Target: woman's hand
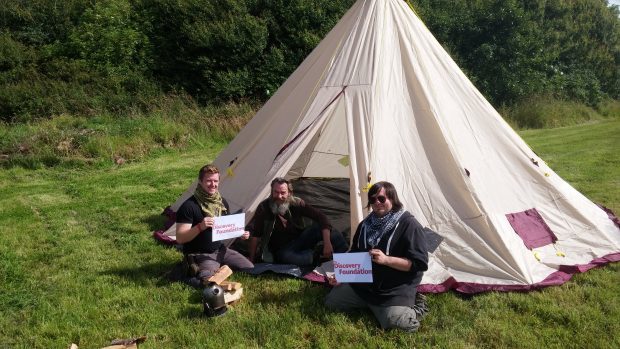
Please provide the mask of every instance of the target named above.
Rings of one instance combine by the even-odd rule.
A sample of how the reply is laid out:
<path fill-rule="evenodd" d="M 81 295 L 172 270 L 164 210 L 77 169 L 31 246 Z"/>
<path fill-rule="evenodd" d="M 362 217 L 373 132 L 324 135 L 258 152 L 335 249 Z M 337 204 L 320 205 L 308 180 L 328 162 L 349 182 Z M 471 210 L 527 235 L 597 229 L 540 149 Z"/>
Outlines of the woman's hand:
<path fill-rule="evenodd" d="M 406 258 L 402 257 L 386 256 L 381 250 L 377 249 L 372 249 L 368 251 L 370 253 L 372 262 L 390 267 L 397 270 L 402 271 L 409 271 L 412 266 L 412 261 Z"/>
<path fill-rule="evenodd" d="M 339 283 L 334 276 L 327 276 L 327 281 L 330 286 L 334 287 L 339 285 Z"/>
<path fill-rule="evenodd" d="M 383 265 L 387 265 L 388 263 L 388 256 L 387 256 L 379 249 L 372 249 L 368 251 L 371 256 L 371 258 L 372 262 Z"/>

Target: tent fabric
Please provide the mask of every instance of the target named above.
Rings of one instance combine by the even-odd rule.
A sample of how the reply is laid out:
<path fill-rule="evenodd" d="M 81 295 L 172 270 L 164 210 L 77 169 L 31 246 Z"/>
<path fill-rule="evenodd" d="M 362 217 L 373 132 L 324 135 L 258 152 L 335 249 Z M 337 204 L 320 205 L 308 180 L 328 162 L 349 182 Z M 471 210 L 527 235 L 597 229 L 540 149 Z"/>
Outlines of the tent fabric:
<path fill-rule="evenodd" d="M 437 250 L 430 255 L 429 268 L 422 281 L 423 287 L 438 292 L 454 289 L 467 293 L 491 290 L 526 290 L 538 285 L 558 284 L 566 281 L 566 267 L 598 265 L 600 260 L 619 261 L 620 230 L 605 212 L 573 188 L 548 167 L 509 126 L 472 84 L 403 0 L 359 0 L 352 7 L 245 127 L 213 162 L 222 170 L 220 189 L 234 211 L 243 210 L 250 218 L 259 202 L 269 195 L 269 182 L 276 176 L 291 178 L 340 178 L 348 180 L 349 227 L 355 227 L 368 214 L 366 192 L 370 184 L 383 180 L 393 182 L 405 207 L 424 225 L 441 235 L 444 239 Z M 554 243 L 535 248 L 536 257 L 515 232 L 505 215 L 535 209 L 558 240 Z M 182 202 L 194 192 L 196 181 L 171 207 L 175 212 Z"/>

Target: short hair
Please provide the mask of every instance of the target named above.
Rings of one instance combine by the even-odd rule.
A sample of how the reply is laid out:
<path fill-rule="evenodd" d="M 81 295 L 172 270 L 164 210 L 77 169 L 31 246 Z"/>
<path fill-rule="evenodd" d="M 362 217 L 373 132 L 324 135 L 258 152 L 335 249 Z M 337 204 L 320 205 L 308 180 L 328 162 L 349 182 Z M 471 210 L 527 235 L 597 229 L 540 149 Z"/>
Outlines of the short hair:
<path fill-rule="evenodd" d="M 393 184 L 389 182 L 385 181 L 380 181 L 371 186 L 368 192 L 368 198 L 374 196 L 384 188 L 386 197 L 391 201 L 392 205 L 392 211 L 396 212 L 403 208 L 403 204 L 399 199 L 395 188 Z M 365 207 L 370 208 L 370 203 Z"/>
<path fill-rule="evenodd" d="M 293 191 L 293 187 L 292 183 L 288 180 L 282 177 L 277 177 L 273 179 L 271 183 L 271 189 L 273 190 L 274 185 L 278 184 L 279 185 L 283 184 L 287 184 L 287 186 L 289 193 L 292 193 Z"/>
<path fill-rule="evenodd" d="M 219 174 L 220 172 L 218 168 L 213 164 L 207 164 L 202 167 L 199 171 L 198 177 L 199 181 L 202 181 L 206 174 Z"/>

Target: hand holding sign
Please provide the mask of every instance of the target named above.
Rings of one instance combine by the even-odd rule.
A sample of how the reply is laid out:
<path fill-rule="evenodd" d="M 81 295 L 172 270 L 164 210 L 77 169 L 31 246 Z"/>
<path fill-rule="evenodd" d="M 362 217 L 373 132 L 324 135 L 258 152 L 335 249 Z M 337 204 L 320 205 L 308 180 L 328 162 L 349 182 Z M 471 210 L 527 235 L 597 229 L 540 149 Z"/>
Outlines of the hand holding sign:
<path fill-rule="evenodd" d="M 368 252 L 360 252 L 358 253 L 339 253 L 333 254 L 333 260 L 335 276 L 338 282 L 353 283 L 369 283 L 373 281 L 372 274 L 372 268 L 371 257 Z"/>
<path fill-rule="evenodd" d="M 241 213 L 239 214 L 230 215 L 226 216 L 214 217 L 214 221 L 212 231 L 212 241 L 217 241 L 221 240 L 234 238 L 239 237 L 244 235 L 245 213 Z"/>

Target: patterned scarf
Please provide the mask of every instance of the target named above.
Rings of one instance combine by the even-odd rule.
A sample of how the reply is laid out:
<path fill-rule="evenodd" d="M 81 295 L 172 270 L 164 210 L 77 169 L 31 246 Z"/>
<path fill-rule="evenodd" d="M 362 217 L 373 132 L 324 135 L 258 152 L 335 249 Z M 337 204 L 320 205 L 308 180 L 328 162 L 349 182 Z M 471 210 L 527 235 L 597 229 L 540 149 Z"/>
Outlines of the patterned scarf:
<path fill-rule="evenodd" d="M 217 217 L 222 215 L 222 213 L 226 211 L 226 209 L 223 203 L 222 197 L 218 191 L 212 195 L 208 194 L 202 187 L 200 184 L 198 184 L 194 193 L 194 196 L 199 204 L 202 210 L 206 217 Z"/>
<path fill-rule="evenodd" d="M 382 217 L 378 217 L 373 211 L 362 223 L 362 229 L 365 234 L 367 243 L 372 248 L 376 247 L 385 233 L 391 231 L 394 227 L 404 212 L 404 210 L 402 209 L 396 212 L 391 211 Z"/>

